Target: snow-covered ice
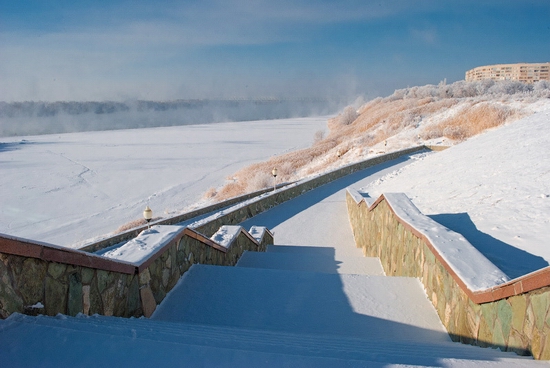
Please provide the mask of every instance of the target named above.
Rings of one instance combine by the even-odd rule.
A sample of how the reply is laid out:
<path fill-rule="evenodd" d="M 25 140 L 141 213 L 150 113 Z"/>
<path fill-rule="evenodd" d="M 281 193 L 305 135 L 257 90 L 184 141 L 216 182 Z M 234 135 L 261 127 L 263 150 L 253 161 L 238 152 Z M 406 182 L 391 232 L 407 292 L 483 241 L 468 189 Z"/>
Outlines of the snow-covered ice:
<path fill-rule="evenodd" d="M 141 213 L 147 204 L 152 208 L 154 217 L 166 217 L 183 211 L 201 202 L 201 196 L 211 187 L 221 186 L 227 177 L 249 164 L 265 160 L 274 155 L 311 146 L 316 131 L 326 130 L 326 117 L 223 123 L 156 128 L 0 138 L 0 232 L 69 247 L 79 247 L 88 240 L 110 234 L 123 224 L 141 218 Z"/>

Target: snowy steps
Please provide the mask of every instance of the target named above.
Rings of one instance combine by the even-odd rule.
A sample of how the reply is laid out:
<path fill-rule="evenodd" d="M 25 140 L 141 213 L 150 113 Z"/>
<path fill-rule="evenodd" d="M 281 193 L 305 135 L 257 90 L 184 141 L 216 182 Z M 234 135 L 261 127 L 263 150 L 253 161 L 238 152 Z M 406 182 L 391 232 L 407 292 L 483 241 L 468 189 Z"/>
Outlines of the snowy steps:
<path fill-rule="evenodd" d="M 334 366 L 345 362 L 345 366 L 385 366 L 391 364 L 439 365 L 438 359 L 494 361 L 504 358 L 497 351 L 448 342 L 440 343 L 402 342 L 377 340 L 367 342 L 362 339 L 321 335 L 296 334 L 213 325 L 204 325 L 185 323 L 173 323 L 143 319 L 129 319 L 101 316 L 54 317 L 14 315 L 5 326 L 0 327 L 0 333 L 10 334 L 13 346 L 17 346 L 19 335 L 31 335 L 35 337 L 31 342 L 27 341 L 27 349 L 33 349 L 34 353 L 43 354 L 45 366 L 52 362 L 48 353 L 63 349 L 63 344 L 81 339 L 88 334 L 96 336 L 93 348 L 86 344 L 66 346 L 85 361 L 92 358 L 96 365 L 103 360 L 112 363 L 124 359 L 126 367 L 132 364 L 144 365 L 143 354 L 135 354 L 135 348 L 144 348 L 154 357 L 156 351 L 169 361 L 177 358 L 178 366 L 191 366 L 207 362 L 212 365 L 231 366 L 235 363 L 259 363 L 262 367 L 271 361 L 278 367 L 283 362 L 289 366 Z M 54 362 L 63 363 L 63 354 L 58 354 Z M 141 361 L 131 362 L 132 355 L 140 356 Z M 24 363 L 24 356 L 19 356 L 20 362 Z M 11 349 L 11 344 L 3 348 Z"/>
<path fill-rule="evenodd" d="M 157 309 L 152 318 L 158 320 L 239 327 L 284 332 L 330 335 L 380 340 L 406 339 L 414 341 L 420 338 L 431 341 L 449 341 L 448 336 L 428 301 L 418 280 L 411 278 L 391 278 L 380 276 L 336 274 L 240 267 L 226 267 L 202 265 L 195 265 L 186 274 L 183 280 Z M 414 320 L 407 319 L 415 311 Z M 432 314 L 423 313 L 427 308 Z"/>
<path fill-rule="evenodd" d="M 334 248 L 325 247 L 303 246 L 268 246 L 267 252 L 245 252 L 240 259 L 237 266 L 242 267 L 289 270 L 328 273 L 372 275 L 384 276 L 384 271 L 378 258 L 354 256 L 345 255 L 336 257 Z"/>
<path fill-rule="evenodd" d="M 416 278 L 384 277 L 378 260 L 336 252 L 335 248 L 306 246 L 269 246 L 266 253 L 246 252 L 235 267 L 194 264 L 168 295 L 150 319 L 123 318 L 100 316 L 55 317 L 14 315 L 0 324 L 0 361 L 12 358 L 13 365 L 26 366 L 26 350 L 38 354 L 46 366 L 74 365 L 74 356 L 98 366 L 123 361 L 125 366 L 177 365 L 182 366 L 208 366 L 379 367 L 391 365 L 452 366 L 493 366 L 504 363 L 525 367 L 540 363 L 516 355 L 452 342 L 426 297 L 420 282 Z"/>

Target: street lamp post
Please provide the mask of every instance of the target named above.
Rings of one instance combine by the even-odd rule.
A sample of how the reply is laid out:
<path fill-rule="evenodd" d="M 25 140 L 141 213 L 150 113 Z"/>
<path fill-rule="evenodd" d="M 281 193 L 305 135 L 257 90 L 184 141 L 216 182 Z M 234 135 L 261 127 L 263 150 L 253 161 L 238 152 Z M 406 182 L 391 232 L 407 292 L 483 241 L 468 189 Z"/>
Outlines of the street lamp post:
<path fill-rule="evenodd" d="M 147 205 L 144 211 L 143 210 L 143 215 L 148 225 L 148 228 L 150 228 L 150 222 L 153 216 L 153 213 L 151 209 L 150 209 L 148 205 Z"/>
<path fill-rule="evenodd" d="M 276 182 L 277 172 L 277 168 L 273 168 L 272 173 L 272 174 L 274 178 L 274 192 L 276 188 Z"/>

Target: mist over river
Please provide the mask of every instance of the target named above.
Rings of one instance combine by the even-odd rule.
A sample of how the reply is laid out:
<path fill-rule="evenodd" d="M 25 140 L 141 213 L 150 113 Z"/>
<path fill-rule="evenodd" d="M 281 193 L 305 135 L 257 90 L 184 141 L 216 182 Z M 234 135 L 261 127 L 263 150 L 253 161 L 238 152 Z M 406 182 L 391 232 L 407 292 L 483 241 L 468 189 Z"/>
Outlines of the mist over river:
<path fill-rule="evenodd" d="M 62 133 L 142 128 L 166 126 L 175 126 L 227 122 L 280 119 L 334 114 L 342 107 L 341 103 L 320 99 L 294 99 L 290 100 L 270 98 L 264 99 L 237 99 L 215 100 L 202 99 L 166 101 L 86 102 L 63 101 L 55 102 L 0 102 L 0 137 Z"/>

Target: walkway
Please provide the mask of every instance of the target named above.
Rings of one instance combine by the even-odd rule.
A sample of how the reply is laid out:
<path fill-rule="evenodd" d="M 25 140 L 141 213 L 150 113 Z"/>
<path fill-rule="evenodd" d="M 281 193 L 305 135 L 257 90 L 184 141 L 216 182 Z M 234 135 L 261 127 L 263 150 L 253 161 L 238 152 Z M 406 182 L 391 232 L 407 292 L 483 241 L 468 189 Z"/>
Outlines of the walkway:
<path fill-rule="evenodd" d="M 453 343 L 440 322 L 419 281 L 413 278 L 385 277 L 378 259 L 365 258 L 355 246 L 347 218 L 344 189 L 350 185 L 359 187 L 411 162 L 407 159 L 401 159 L 348 176 L 310 192 L 259 215 L 243 224 L 247 229 L 251 224 L 267 226 L 275 232 L 276 244 L 263 253 L 249 252 L 244 254 L 236 267 L 193 265 L 155 312 L 151 319 L 128 319 L 109 317 L 30 317 L 19 315 L 0 325 L 0 359 L 4 366 L 96 366 L 100 365 L 135 366 L 165 365 L 172 366 L 213 366 L 366 367 L 384 367 L 389 365 L 448 366 L 456 367 L 509 365 L 518 366 L 547 365 L 514 354 Z"/>

